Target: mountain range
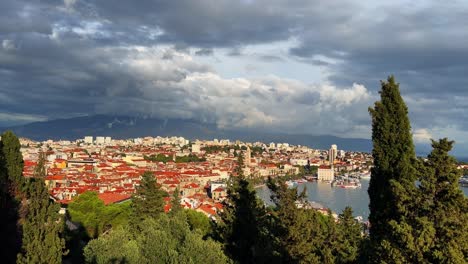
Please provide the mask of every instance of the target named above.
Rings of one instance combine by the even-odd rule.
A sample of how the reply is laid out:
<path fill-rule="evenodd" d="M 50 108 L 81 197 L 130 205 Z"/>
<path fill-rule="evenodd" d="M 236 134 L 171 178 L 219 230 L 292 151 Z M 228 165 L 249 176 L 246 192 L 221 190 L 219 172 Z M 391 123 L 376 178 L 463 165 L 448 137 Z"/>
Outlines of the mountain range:
<path fill-rule="evenodd" d="M 194 120 L 174 119 L 163 119 L 122 116 L 100 115 L 95 115 L 91 116 L 87 116 L 30 123 L 22 125 L 4 128 L 0 128 L 1 131 L 7 130 L 11 130 L 19 136 L 41 141 L 49 139 L 58 140 L 73 140 L 81 138 L 85 136 L 109 136 L 113 138 L 120 139 L 150 136 L 181 136 L 191 140 L 198 139 L 222 139 L 239 140 L 251 142 L 260 141 L 266 143 L 272 142 L 279 143 L 289 143 L 295 145 L 303 145 L 319 149 L 329 149 L 331 144 L 337 144 L 339 149 L 357 151 L 370 152 L 372 148 L 372 142 L 368 139 L 344 138 L 327 135 L 317 135 L 274 133 L 263 133 L 258 131 L 244 130 L 227 130 L 218 128 L 216 124 L 206 123 L 202 123 Z"/>

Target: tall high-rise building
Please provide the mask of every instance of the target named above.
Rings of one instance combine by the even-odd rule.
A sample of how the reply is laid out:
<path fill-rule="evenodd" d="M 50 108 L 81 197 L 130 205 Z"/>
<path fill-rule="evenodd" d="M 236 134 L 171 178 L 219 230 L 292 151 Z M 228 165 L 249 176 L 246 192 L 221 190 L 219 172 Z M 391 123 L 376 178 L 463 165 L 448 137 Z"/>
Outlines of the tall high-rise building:
<path fill-rule="evenodd" d="M 250 166 L 251 162 L 251 151 L 250 147 L 247 147 L 245 158 L 245 162 L 244 163 L 248 166 Z"/>
<path fill-rule="evenodd" d="M 329 150 L 329 162 L 331 166 L 332 164 L 332 167 L 337 156 L 338 151 L 337 146 L 338 145 L 333 144 Z"/>
<path fill-rule="evenodd" d="M 97 136 L 95 141 L 97 145 L 101 145 L 105 143 L 105 137 L 101 136 Z"/>
<path fill-rule="evenodd" d="M 201 150 L 201 145 L 199 144 L 192 144 L 191 151 L 193 153 L 199 153 Z"/>
<path fill-rule="evenodd" d="M 93 136 L 85 136 L 84 139 L 84 143 L 89 144 L 93 144 Z"/>

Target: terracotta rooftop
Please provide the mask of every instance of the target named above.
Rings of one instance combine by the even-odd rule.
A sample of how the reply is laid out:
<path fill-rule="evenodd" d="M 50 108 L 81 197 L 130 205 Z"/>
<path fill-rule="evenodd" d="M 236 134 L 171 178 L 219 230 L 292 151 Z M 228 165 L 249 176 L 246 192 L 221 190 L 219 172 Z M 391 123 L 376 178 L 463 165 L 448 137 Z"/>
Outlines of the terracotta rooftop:
<path fill-rule="evenodd" d="M 120 202 L 127 200 L 131 198 L 131 195 L 127 194 L 113 193 L 102 193 L 98 195 L 99 199 L 100 199 L 105 203 L 103 204 L 107 205 L 115 203 Z"/>

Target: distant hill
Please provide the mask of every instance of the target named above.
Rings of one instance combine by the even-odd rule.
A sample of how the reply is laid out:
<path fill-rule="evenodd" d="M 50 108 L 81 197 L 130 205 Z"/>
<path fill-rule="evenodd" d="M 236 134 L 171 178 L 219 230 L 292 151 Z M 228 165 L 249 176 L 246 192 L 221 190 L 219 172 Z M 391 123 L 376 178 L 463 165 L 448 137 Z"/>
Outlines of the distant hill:
<path fill-rule="evenodd" d="M 252 142 L 259 141 L 266 143 L 272 142 L 281 143 L 285 142 L 296 145 L 304 145 L 320 149 L 328 149 L 331 144 L 337 144 L 340 149 L 358 151 L 370 152 L 372 148 L 371 140 L 365 139 L 343 138 L 332 136 L 321 136 L 298 134 L 266 133 L 262 133 L 257 131 L 237 130 L 226 130 L 220 129 L 214 124 L 201 123 L 193 120 L 148 118 L 121 116 L 97 115 L 93 116 L 89 116 L 66 119 L 60 119 L 42 122 L 36 122 L 23 125 L 0 129 L 3 131 L 8 129 L 12 130 L 19 136 L 41 141 L 49 139 L 57 140 L 62 139 L 73 140 L 87 136 L 109 136 L 119 139 L 149 136 L 180 136 L 190 139 L 212 139 L 216 138 L 221 139 L 240 140 Z"/>

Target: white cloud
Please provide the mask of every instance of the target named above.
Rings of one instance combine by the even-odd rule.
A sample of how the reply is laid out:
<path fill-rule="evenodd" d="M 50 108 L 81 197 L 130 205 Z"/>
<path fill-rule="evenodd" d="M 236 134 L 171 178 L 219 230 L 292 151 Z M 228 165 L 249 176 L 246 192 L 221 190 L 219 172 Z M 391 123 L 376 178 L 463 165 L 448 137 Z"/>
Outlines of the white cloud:
<path fill-rule="evenodd" d="M 455 149 L 458 145 L 467 144 L 468 142 L 468 131 L 465 130 L 455 125 L 450 125 L 448 126 L 444 126 L 436 127 L 432 128 L 434 134 L 436 138 L 442 138 L 447 137 L 451 140 L 455 140 L 456 144 L 455 145 Z"/>
<path fill-rule="evenodd" d="M 35 115 L 16 113 L 0 112 L 0 123 L 11 124 L 15 124 L 13 125 L 28 123 L 33 122 L 44 121 L 48 119 L 45 116 Z"/>
<path fill-rule="evenodd" d="M 362 85 L 354 84 L 350 87 L 342 88 L 327 84 L 307 84 L 297 80 L 282 78 L 272 75 L 255 78 L 225 78 L 215 72 L 208 66 L 197 62 L 189 55 L 170 48 L 141 48 L 127 47 L 126 52 L 118 51 L 108 51 L 113 61 L 120 60 L 119 69 L 136 80 L 123 80 L 107 88 L 107 95 L 115 97 L 129 94 L 123 101 L 124 106 L 112 99 L 97 106 L 98 112 L 111 112 L 122 113 L 122 111 L 165 118 L 192 118 L 215 123 L 222 128 L 241 128 L 246 127 L 287 132 L 291 132 L 291 128 L 301 128 L 301 133 L 346 135 L 340 134 L 344 132 L 357 136 L 368 136 L 363 131 L 362 124 L 355 123 L 355 116 L 359 119 L 367 118 L 367 108 L 370 104 L 370 92 Z M 134 86 L 127 84 L 137 82 Z"/>
<path fill-rule="evenodd" d="M 359 84 L 353 83 L 352 88 L 340 89 L 335 86 L 327 85 L 322 86 L 320 92 L 321 97 L 325 101 L 329 103 L 335 104 L 339 106 L 344 105 L 346 106 L 359 101 L 369 99 L 370 95 L 369 91 L 364 86 Z"/>
<path fill-rule="evenodd" d="M 419 129 L 415 129 L 413 132 L 413 138 L 416 143 L 428 143 L 433 137 L 430 132 L 426 129 L 425 128 L 421 128 Z"/>
<path fill-rule="evenodd" d="M 9 39 L 5 39 L 2 41 L 2 45 L 3 49 L 7 50 L 8 51 L 16 49 L 16 47 L 14 41 Z"/>

